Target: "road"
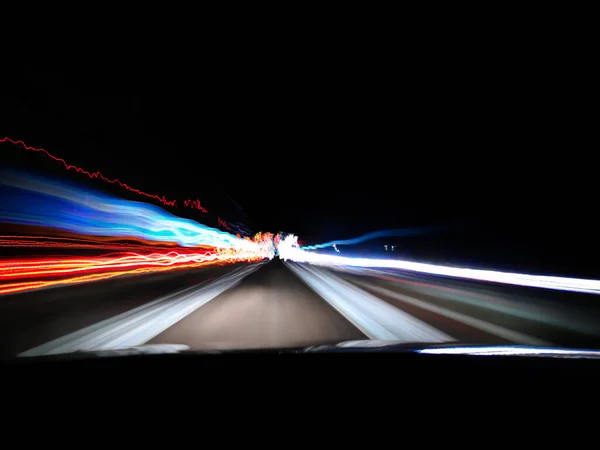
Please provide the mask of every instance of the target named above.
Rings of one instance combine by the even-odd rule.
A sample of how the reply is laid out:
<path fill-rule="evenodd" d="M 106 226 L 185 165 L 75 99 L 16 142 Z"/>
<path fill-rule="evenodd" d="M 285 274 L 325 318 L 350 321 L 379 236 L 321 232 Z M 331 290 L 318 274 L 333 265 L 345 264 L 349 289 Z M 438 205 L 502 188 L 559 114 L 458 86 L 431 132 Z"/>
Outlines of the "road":
<path fill-rule="evenodd" d="M 9 295 L 0 296 L 0 357 L 11 357 L 36 346 L 142 306 L 162 296 L 206 282 L 231 271 L 235 267 L 225 266 L 218 266 L 189 271 L 152 275 L 125 277 L 97 282 Z"/>
<path fill-rule="evenodd" d="M 301 347 L 305 346 L 371 339 L 429 343 L 508 344 L 549 345 L 600 348 L 600 306 L 595 295 L 517 287 L 399 271 L 343 269 L 332 270 L 303 264 L 285 263 L 276 259 L 270 262 L 217 267 L 157 275 L 133 276 L 75 286 L 48 289 L 0 297 L 0 357 L 45 355 L 83 350 L 114 349 L 145 344 L 183 344 L 194 350 Z"/>
<path fill-rule="evenodd" d="M 313 291 L 277 259 L 250 275 L 239 285 L 228 291 L 154 338 L 150 343 L 182 343 L 199 350 L 216 349 L 235 349 L 293 347 L 337 343 L 341 341 L 367 339 L 367 337 Z"/>
<path fill-rule="evenodd" d="M 459 342 L 478 344 L 508 344 L 541 345 L 592 348 L 600 348 L 600 304 L 596 295 L 467 280 L 402 271 L 372 269 L 368 270 L 344 269 L 338 275 L 374 296 L 449 334 Z"/>

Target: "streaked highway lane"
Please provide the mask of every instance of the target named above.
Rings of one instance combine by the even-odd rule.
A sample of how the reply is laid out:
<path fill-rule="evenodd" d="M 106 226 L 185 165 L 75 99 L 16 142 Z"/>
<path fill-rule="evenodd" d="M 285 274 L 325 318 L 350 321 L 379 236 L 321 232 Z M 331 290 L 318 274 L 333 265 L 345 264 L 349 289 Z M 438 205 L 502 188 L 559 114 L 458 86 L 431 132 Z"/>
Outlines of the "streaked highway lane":
<path fill-rule="evenodd" d="M 600 348 L 600 304 L 598 295 L 508 285 L 459 279 L 394 270 L 337 268 L 337 275 L 366 291 L 450 334 L 460 342 L 478 344 L 501 344 L 548 345 L 569 347 Z"/>
<path fill-rule="evenodd" d="M 44 289 L 31 292 L 0 296 L 0 358 L 13 357 L 19 353 L 57 338 L 139 307 L 163 296 L 206 282 L 234 270 L 236 266 L 214 266 L 200 269 L 159 274 L 131 276 L 79 285 Z"/>
<path fill-rule="evenodd" d="M 398 271 L 324 268 L 305 264 L 285 263 L 276 259 L 265 263 L 208 269 L 201 273 L 178 274 L 187 281 L 163 287 L 160 280 L 143 281 L 156 287 L 145 290 L 132 286 L 129 295 L 124 295 L 117 281 L 103 284 L 93 283 L 86 287 L 95 293 L 88 301 L 84 295 L 71 295 L 60 301 L 60 293 L 65 289 L 56 289 L 53 307 L 42 300 L 26 303 L 27 307 L 7 309 L 1 320 L 11 325 L 1 331 L 4 353 L 35 355 L 81 350 L 114 349 L 143 344 L 184 344 L 195 350 L 270 348 L 288 348 L 369 339 L 434 344 L 438 343 L 546 345 L 600 348 L 600 316 L 595 295 L 516 287 Z"/>

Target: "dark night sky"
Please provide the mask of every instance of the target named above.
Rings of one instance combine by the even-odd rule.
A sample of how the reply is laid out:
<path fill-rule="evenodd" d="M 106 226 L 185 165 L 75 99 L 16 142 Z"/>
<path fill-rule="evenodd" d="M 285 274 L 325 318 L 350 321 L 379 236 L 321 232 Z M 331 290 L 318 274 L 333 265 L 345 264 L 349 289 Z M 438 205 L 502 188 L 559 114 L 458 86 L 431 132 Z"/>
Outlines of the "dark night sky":
<path fill-rule="evenodd" d="M 391 48 L 328 47 L 306 51 L 302 46 L 264 49 L 240 48 L 225 59 L 186 62 L 160 60 L 112 67 L 107 64 L 15 69 L 5 75 L 0 134 L 27 141 L 31 145 L 47 148 L 73 162 L 118 177 L 142 189 L 178 198 L 196 197 L 225 215 L 232 207 L 229 195 L 246 210 L 253 230 L 290 231 L 315 242 L 348 237 L 380 229 L 450 222 L 461 223 L 461 232 L 414 243 L 412 251 L 422 245 L 425 257 L 439 255 L 449 261 L 472 261 L 493 266 L 511 261 L 529 267 L 590 275 L 599 268 L 593 257 L 599 248 L 594 215 L 597 188 L 590 145 L 583 134 L 590 121 L 581 111 L 577 102 L 580 86 L 556 71 L 556 55 L 543 55 L 543 51 L 508 53 L 494 47 L 458 49 L 440 42 L 431 47 L 392 52 Z"/>

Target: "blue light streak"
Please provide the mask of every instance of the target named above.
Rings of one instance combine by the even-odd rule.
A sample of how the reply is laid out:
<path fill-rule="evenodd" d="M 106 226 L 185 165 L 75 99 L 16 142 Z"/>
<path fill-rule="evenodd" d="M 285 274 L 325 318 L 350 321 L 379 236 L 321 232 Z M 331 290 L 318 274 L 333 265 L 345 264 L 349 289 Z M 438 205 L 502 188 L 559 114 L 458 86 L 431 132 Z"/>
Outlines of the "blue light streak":
<path fill-rule="evenodd" d="M 447 226 L 425 226 L 421 227 L 402 228 L 385 230 L 372 232 L 355 238 L 342 240 L 337 240 L 315 245 L 302 247 L 302 250 L 313 250 L 342 245 L 356 245 L 371 240 L 384 237 L 399 237 L 420 236 L 439 232 L 447 229 Z"/>
<path fill-rule="evenodd" d="M 181 246 L 190 247 L 203 245 L 221 248 L 231 248 L 250 247 L 256 245 L 226 232 L 206 226 L 192 220 L 178 217 L 154 205 L 121 199 L 71 183 L 17 172 L 0 171 L 0 221 L 11 224 L 30 225 L 55 228 L 84 235 L 135 238 L 160 242 L 174 242 Z"/>

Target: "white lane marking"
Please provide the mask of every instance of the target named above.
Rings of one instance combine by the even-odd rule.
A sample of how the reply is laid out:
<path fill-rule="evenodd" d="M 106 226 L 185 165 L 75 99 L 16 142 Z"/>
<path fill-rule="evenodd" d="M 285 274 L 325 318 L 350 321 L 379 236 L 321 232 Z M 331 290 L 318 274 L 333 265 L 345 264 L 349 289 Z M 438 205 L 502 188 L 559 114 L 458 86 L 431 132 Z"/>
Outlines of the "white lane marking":
<path fill-rule="evenodd" d="M 326 270 L 309 266 L 286 262 L 287 267 L 297 275 L 310 287 L 366 335 L 372 339 L 411 342 L 425 342 L 432 343 L 456 341 L 455 339 L 406 313 L 398 309 L 357 287 Z"/>
<path fill-rule="evenodd" d="M 461 303 L 495 312 L 566 329 L 572 331 L 589 334 L 593 336 L 598 335 L 600 328 L 600 321 L 595 317 L 584 311 L 575 311 L 553 302 L 544 301 L 543 298 L 529 298 L 525 297 L 525 301 L 519 301 L 519 297 L 515 296 L 506 299 L 504 294 L 493 294 L 473 292 L 474 296 L 487 297 L 491 301 L 482 301 L 472 297 L 453 293 L 462 289 L 450 288 L 441 296 L 435 293 L 437 298 Z M 344 272 L 350 274 L 365 275 L 365 270 L 376 275 L 393 276 L 399 277 L 399 273 L 372 269 L 344 270 Z M 426 287 L 420 286 L 419 289 L 423 291 L 435 289 L 434 287 Z M 488 285 L 486 289 L 492 289 L 494 285 Z M 386 280 L 388 285 L 394 282 Z"/>
<path fill-rule="evenodd" d="M 21 353 L 18 356 L 37 356 L 59 354 L 80 351 L 110 350 L 142 345 L 225 291 L 240 283 L 245 277 L 259 268 L 263 264 L 254 264 L 249 266 L 238 269 L 211 282 L 206 282 L 166 296 L 119 315 L 61 337 Z"/>
<path fill-rule="evenodd" d="M 371 290 L 417 307 L 451 319 L 477 329 L 513 342 L 536 346 L 544 346 L 553 345 L 548 342 L 517 331 L 508 329 L 476 318 L 441 307 L 433 305 L 421 300 L 384 288 L 378 286 L 374 286 L 363 281 L 356 280 L 355 283 Z"/>

